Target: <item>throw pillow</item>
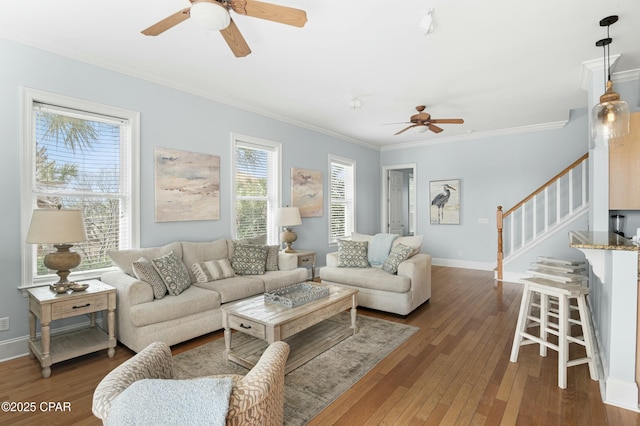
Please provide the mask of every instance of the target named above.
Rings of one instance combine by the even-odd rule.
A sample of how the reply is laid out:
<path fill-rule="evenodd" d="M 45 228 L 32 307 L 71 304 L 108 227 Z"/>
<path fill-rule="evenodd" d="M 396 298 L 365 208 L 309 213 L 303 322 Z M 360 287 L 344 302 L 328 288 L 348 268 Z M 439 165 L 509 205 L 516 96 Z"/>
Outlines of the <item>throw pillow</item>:
<path fill-rule="evenodd" d="M 399 264 L 405 260 L 409 258 L 413 250 L 412 247 L 402 244 L 398 244 L 393 247 L 389 255 L 385 261 L 382 267 L 383 270 L 391 274 L 396 274 Z"/>
<path fill-rule="evenodd" d="M 192 266 L 192 270 L 196 278 L 196 281 L 201 283 L 206 282 L 214 281 L 235 276 L 235 273 L 228 259 L 223 259 L 219 260 L 214 260 L 198 263 L 194 263 Z"/>
<path fill-rule="evenodd" d="M 264 274 L 265 270 L 268 249 L 265 245 L 245 244 L 235 243 L 234 246 L 233 256 L 231 260 L 231 264 L 236 274 L 241 275 L 260 275 Z"/>
<path fill-rule="evenodd" d="M 246 244 L 263 245 L 267 245 L 267 234 L 262 234 L 255 237 L 246 238 L 234 240 L 229 239 L 227 240 L 228 248 L 228 259 L 232 259 L 233 257 L 234 244 Z"/>
<path fill-rule="evenodd" d="M 147 283 L 152 287 L 155 299 L 162 299 L 167 292 L 167 288 L 164 282 L 155 270 L 151 261 L 144 257 L 141 257 L 132 263 L 132 268 L 136 278 Z"/>
<path fill-rule="evenodd" d="M 368 260 L 368 243 L 365 241 L 360 241 L 338 240 L 338 267 L 358 267 L 365 268 L 370 266 Z"/>
<path fill-rule="evenodd" d="M 278 265 L 278 259 L 279 245 L 269 245 L 268 248 L 266 263 L 265 268 L 266 271 L 275 271 L 279 270 Z"/>
<path fill-rule="evenodd" d="M 409 246 L 413 249 L 409 257 L 411 257 L 420 252 L 423 239 L 423 235 L 415 235 L 413 236 L 405 236 L 399 237 L 395 239 L 392 245 L 395 246 L 398 244 L 401 244 Z"/>
<path fill-rule="evenodd" d="M 139 380 L 133 383 L 113 399 L 106 425 L 176 425 L 180 424 L 193 425 L 225 425 L 233 383 L 230 377 L 223 378 L 204 378 L 180 380 L 146 379 Z"/>
<path fill-rule="evenodd" d="M 172 251 L 170 253 L 152 260 L 153 265 L 156 270 L 163 281 L 170 295 L 177 296 L 189 287 L 191 283 L 187 269 L 183 262 L 176 258 Z"/>

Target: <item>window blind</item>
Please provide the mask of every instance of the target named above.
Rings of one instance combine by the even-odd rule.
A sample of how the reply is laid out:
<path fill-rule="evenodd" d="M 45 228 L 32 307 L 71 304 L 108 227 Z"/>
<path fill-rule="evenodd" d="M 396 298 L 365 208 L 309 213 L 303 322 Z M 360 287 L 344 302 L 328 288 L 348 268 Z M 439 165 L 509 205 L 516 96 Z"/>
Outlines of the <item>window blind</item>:
<path fill-rule="evenodd" d="M 329 225 L 329 242 L 334 243 L 340 238 L 349 237 L 354 230 L 354 172 L 355 164 L 352 160 L 341 159 L 334 157 L 330 157 L 330 201 L 329 212 L 330 216 Z"/>

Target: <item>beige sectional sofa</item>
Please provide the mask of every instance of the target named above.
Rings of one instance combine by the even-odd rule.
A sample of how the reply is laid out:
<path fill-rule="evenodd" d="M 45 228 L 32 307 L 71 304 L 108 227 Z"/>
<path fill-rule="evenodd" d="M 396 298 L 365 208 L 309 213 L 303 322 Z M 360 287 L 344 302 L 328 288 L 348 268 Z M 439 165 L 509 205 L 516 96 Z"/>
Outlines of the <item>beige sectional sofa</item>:
<path fill-rule="evenodd" d="M 117 340 L 138 353 L 152 342 L 159 341 L 173 345 L 222 328 L 221 306 L 229 302 L 260 294 L 275 289 L 305 281 L 307 277 L 307 269 L 297 267 L 297 259 L 295 255 L 277 252 L 277 269 L 274 264 L 271 270 L 253 275 L 236 275 L 199 283 L 192 265 L 212 261 L 229 262 L 233 260 L 234 247 L 237 242 L 227 239 L 220 239 L 209 242 L 174 242 L 161 247 L 118 251 L 108 253 L 120 270 L 103 273 L 101 280 L 117 289 L 116 330 Z M 157 290 L 152 279 L 138 279 L 133 264 L 143 259 L 161 259 L 166 256 L 177 259 L 183 264 L 189 274 L 188 285 L 177 295 L 167 294 L 158 298 Z M 261 241 L 243 241 L 256 245 Z"/>
<path fill-rule="evenodd" d="M 323 283 L 343 286 L 359 290 L 358 301 L 360 306 L 401 315 L 407 315 L 431 298 L 431 255 L 419 252 L 422 241 L 422 236 L 415 237 L 399 237 L 394 239 L 391 250 L 400 244 L 411 247 L 408 251 L 407 258 L 397 262 L 397 271 L 393 274 L 380 267 L 366 265 L 366 259 L 357 266 L 345 266 L 340 261 L 340 251 L 326 254 L 326 266 L 320 269 L 320 278 Z M 354 233 L 352 237 L 352 241 L 364 242 L 368 250 L 371 246 L 374 236 Z"/>

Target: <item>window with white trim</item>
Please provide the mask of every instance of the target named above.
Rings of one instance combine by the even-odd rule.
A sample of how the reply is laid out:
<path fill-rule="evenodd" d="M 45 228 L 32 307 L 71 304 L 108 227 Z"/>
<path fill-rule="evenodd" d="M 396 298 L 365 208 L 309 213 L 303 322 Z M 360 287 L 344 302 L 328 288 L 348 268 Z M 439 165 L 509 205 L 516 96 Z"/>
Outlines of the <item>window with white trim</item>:
<path fill-rule="evenodd" d="M 279 143 L 252 137 L 237 135 L 232 135 L 233 150 L 233 165 L 232 170 L 233 189 L 232 218 L 236 219 L 232 222 L 233 230 L 232 234 L 237 239 L 253 237 L 267 233 L 267 240 L 269 244 L 276 244 L 280 241 L 274 221 L 275 208 L 280 207 L 281 179 L 281 144 Z"/>
<path fill-rule="evenodd" d="M 329 208 L 329 244 L 336 244 L 338 239 L 351 236 L 355 229 L 355 161 L 331 155 L 329 157 L 329 167 L 330 171 L 329 178 L 330 193 Z"/>
<path fill-rule="evenodd" d="M 112 250 L 127 249 L 137 246 L 139 240 L 137 155 L 139 142 L 139 114 L 133 112 L 30 89 L 23 89 L 23 123 L 22 232 L 26 236 L 33 210 L 37 208 L 53 208 L 59 206 L 70 209 L 79 209 L 83 212 L 87 237 L 87 242 L 74 244 L 73 250 L 79 252 L 82 258 L 81 264 L 73 270 L 70 279 L 75 280 L 99 277 L 102 272 L 112 268 L 113 264 L 106 252 Z M 44 254 L 54 250 L 52 246 L 23 243 L 23 288 L 57 280 L 56 271 L 47 270 L 43 263 Z"/>

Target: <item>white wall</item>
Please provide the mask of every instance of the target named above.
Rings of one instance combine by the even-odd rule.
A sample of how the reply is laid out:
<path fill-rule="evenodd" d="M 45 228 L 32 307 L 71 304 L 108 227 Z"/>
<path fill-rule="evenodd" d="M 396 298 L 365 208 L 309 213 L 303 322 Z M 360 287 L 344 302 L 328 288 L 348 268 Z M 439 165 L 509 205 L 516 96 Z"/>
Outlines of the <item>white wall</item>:
<path fill-rule="evenodd" d="M 380 183 L 379 151 L 367 148 L 206 99 L 5 40 L 0 40 L 0 54 L 3 64 L 0 68 L 0 134 L 2 138 L 2 155 L 0 159 L 1 198 L 4 208 L 0 210 L 2 244 L 0 248 L 0 266 L 3 278 L 0 284 L 0 317 L 10 317 L 11 330 L 0 332 L 0 360 L 10 355 L 2 350 L 16 339 L 25 345 L 28 328 L 27 301 L 17 288 L 21 283 L 20 250 L 22 239 L 20 232 L 20 215 L 32 212 L 20 212 L 21 108 L 20 87 L 27 87 L 141 112 L 141 145 L 140 149 L 141 189 L 141 246 L 153 246 L 176 240 L 203 241 L 230 236 L 230 202 L 231 198 L 230 177 L 230 132 L 282 142 L 282 200 L 285 205 L 290 203 L 290 171 L 292 166 L 322 171 L 325 184 L 325 210 L 322 218 L 303 218 L 303 225 L 296 229 L 299 237 L 295 247 L 317 250 L 319 262 L 324 263 L 325 254 L 336 249 L 328 245 L 327 203 L 328 155 L 333 154 L 356 160 L 357 227 L 367 232 L 375 232 L 379 226 Z M 156 146 L 213 154 L 221 157 L 221 218 L 217 221 L 154 223 L 154 160 L 153 151 Z M 57 323 L 54 327 L 64 326 L 69 321 Z"/>
<path fill-rule="evenodd" d="M 585 108 L 571 111 L 569 122 L 560 129 L 476 139 L 417 148 L 382 151 L 381 156 L 381 166 L 416 163 L 417 209 L 417 234 L 425 234 L 423 249 L 432 254 L 436 262 L 488 269 L 495 267 L 497 246 L 496 209 L 500 205 L 507 210 L 587 152 L 588 148 L 587 113 Z M 430 225 L 429 220 L 430 202 L 428 192 L 429 180 L 461 179 L 461 225 Z M 564 240 L 564 248 L 568 247 L 568 239 Z M 484 219 L 488 220 L 487 224 L 478 223 Z"/>

